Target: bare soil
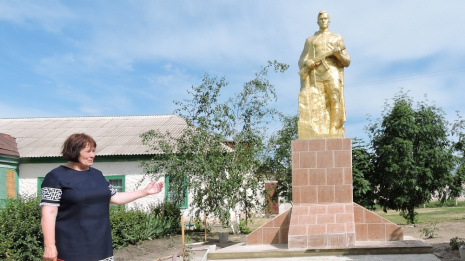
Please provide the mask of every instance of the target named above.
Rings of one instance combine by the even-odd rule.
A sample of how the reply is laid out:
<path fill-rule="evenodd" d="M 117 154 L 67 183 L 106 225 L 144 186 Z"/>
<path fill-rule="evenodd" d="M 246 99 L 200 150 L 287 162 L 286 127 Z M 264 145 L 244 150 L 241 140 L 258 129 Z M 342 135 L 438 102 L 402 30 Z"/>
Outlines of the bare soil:
<path fill-rule="evenodd" d="M 182 239 L 181 235 L 177 235 L 166 238 L 163 238 L 154 240 L 146 241 L 139 245 L 132 245 L 115 251 L 115 261 L 153 261 L 161 259 L 166 260 L 172 260 L 173 255 L 182 256 L 183 250 Z M 217 232 L 212 232 L 207 235 L 207 243 L 202 244 L 202 246 L 209 245 L 216 245 L 216 249 L 218 249 L 233 245 L 239 242 L 245 242 L 246 235 L 229 235 L 229 241 L 225 243 L 219 241 Z M 196 246 L 195 243 L 200 242 L 204 242 L 204 232 L 185 232 L 190 236 L 189 245 L 185 249 L 191 256 L 196 255 L 197 249 L 203 249 L 204 247 Z M 182 260 L 179 256 L 177 260 Z M 206 251 L 200 252 L 203 254 Z"/>
<path fill-rule="evenodd" d="M 459 250 L 452 250 L 449 243 L 451 238 L 458 237 L 463 239 L 465 236 L 465 220 L 458 220 L 456 221 L 447 221 L 439 223 L 433 226 L 432 224 L 422 224 L 414 226 L 408 225 L 402 225 L 405 235 L 411 236 L 423 241 L 433 246 L 433 254 L 443 261 L 460 261 Z M 165 257 L 171 257 L 175 254 L 182 254 L 183 249 L 182 244 L 182 239 L 180 235 L 176 235 L 171 237 L 148 241 L 144 241 L 142 244 L 129 246 L 115 251 L 115 259 L 118 261 L 153 261 Z M 240 242 L 245 242 L 245 235 L 230 235 L 227 243 L 219 243 L 217 232 L 222 231 L 221 227 L 213 227 L 207 238 L 208 244 L 215 244 L 218 248 L 222 248 Z M 204 241 L 204 232 L 186 232 L 190 238 L 189 243 L 201 242 Z M 436 227 L 434 238 L 425 238 L 421 231 L 424 227 L 431 228 Z M 266 222 L 266 218 L 258 224 L 255 224 L 257 227 Z M 195 252 L 195 245 L 193 245 L 190 252 Z"/>
<path fill-rule="evenodd" d="M 433 246 L 433 254 L 437 256 L 440 260 L 447 261 L 460 261 L 460 255 L 458 250 L 452 250 L 450 244 L 450 239 L 457 237 L 461 238 L 461 240 L 465 240 L 465 220 L 461 220 L 451 221 L 447 221 L 441 222 L 435 225 L 433 224 L 420 224 L 415 226 L 409 225 L 402 225 L 404 231 L 404 235 L 412 236 L 425 242 Z M 434 232 L 434 238 L 425 238 L 421 231 L 425 227 L 429 229 L 435 227 L 439 229 Z"/>

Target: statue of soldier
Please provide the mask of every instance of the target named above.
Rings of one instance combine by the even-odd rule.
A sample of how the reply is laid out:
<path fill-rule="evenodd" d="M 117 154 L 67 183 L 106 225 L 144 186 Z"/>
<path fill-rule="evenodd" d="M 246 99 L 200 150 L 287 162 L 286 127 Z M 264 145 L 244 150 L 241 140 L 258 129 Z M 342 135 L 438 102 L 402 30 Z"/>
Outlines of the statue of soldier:
<path fill-rule="evenodd" d="M 306 39 L 304 47 L 298 63 L 300 69 L 299 73 L 301 77 L 301 93 L 306 92 L 311 93 L 311 96 L 319 95 L 321 97 L 307 97 L 306 100 L 313 109 L 311 112 L 307 113 L 307 117 L 329 117 L 329 119 L 302 119 L 302 106 L 300 94 L 299 95 L 299 105 L 300 123 L 312 122 L 323 126 L 313 126 L 310 135 L 302 135 L 299 128 L 299 139 L 314 138 L 344 138 L 345 109 L 344 102 L 344 77 L 343 68 L 349 66 L 350 62 L 350 57 L 347 52 L 341 36 L 330 32 L 328 28 L 330 21 L 329 15 L 325 10 L 318 13 L 317 23 L 320 29 L 314 35 Z M 315 108 L 314 102 L 319 102 L 321 106 Z M 319 111 L 322 107 L 326 112 Z"/>

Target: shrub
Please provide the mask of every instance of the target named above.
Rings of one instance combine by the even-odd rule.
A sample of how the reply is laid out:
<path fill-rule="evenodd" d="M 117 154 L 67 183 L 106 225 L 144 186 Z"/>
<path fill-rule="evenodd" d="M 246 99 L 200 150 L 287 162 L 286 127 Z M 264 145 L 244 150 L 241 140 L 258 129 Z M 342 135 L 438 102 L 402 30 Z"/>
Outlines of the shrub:
<path fill-rule="evenodd" d="M 31 197 L 27 198 L 21 198 L 8 200 L 3 208 L 0 208 L 0 259 L 13 260 L 29 260 L 33 261 L 38 260 L 42 260 L 43 250 L 43 238 L 40 224 L 41 216 L 41 210 L 39 206 L 40 199 Z"/>
<path fill-rule="evenodd" d="M 431 224 L 426 226 L 419 230 L 420 233 L 421 231 L 420 237 L 424 235 L 427 238 L 432 238 L 438 235 L 435 232 L 439 230 L 440 229 L 436 227 L 437 223 L 438 222 L 434 222 Z"/>
<path fill-rule="evenodd" d="M 181 226 L 180 222 L 181 212 L 179 208 L 175 204 L 167 202 L 165 202 L 153 206 L 151 209 L 151 214 L 160 219 L 166 221 L 165 231 L 163 236 L 176 234 L 181 231 Z"/>
<path fill-rule="evenodd" d="M 242 234 L 250 234 L 252 231 L 248 226 L 247 222 L 244 220 L 240 220 L 239 229 Z"/>
<path fill-rule="evenodd" d="M 180 227 L 176 219 L 170 218 L 161 218 L 151 214 L 146 217 L 145 227 L 143 235 L 144 240 L 151 240 L 157 238 L 164 237 L 168 235 L 174 234 L 179 231 L 174 228 Z"/>
<path fill-rule="evenodd" d="M 136 210 L 126 211 L 122 208 L 115 207 L 111 207 L 110 214 L 110 222 L 112 230 L 111 229 L 113 244 L 113 249 L 119 249 L 128 245 L 132 244 L 136 244 L 143 240 L 144 240 L 142 235 L 145 228 L 145 222 L 147 214 L 141 211 Z"/>
<path fill-rule="evenodd" d="M 458 250 L 461 245 L 465 245 L 465 241 L 462 241 L 464 240 L 457 237 L 453 237 L 455 238 L 450 239 L 450 245 L 452 250 Z"/>
<path fill-rule="evenodd" d="M 435 201 L 427 202 L 425 203 L 425 207 L 430 208 L 449 207 L 455 207 L 456 205 L 456 201 L 452 199 L 448 200 L 442 201 Z"/>
<path fill-rule="evenodd" d="M 181 227 L 180 224 L 180 210 L 175 205 L 167 203 L 163 203 L 154 206 L 148 213 L 138 210 L 125 211 L 124 209 L 116 207 L 111 207 L 110 220 L 112 228 L 113 248 L 118 249 L 131 244 L 137 244 L 145 240 L 149 240 L 179 233 Z"/>
<path fill-rule="evenodd" d="M 6 201 L 4 206 L 0 208 L 0 260 L 23 260 L 38 261 L 42 260 L 43 250 L 43 235 L 41 229 L 41 209 L 39 206 L 40 198 L 20 198 Z M 147 213 L 137 210 L 126 211 L 122 208 L 112 206 L 110 210 L 110 221 L 112 229 L 113 248 L 118 249 L 126 246 L 130 244 L 137 244 L 144 240 L 152 239 L 180 232 L 180 210 L 168 204 L 160 204 L 154 208 L 157 213 Z"/>

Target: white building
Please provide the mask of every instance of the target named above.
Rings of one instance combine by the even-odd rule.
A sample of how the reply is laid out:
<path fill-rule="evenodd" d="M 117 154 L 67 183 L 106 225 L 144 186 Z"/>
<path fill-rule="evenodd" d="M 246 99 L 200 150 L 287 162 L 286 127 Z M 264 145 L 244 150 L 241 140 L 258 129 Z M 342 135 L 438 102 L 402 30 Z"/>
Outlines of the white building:
<path fill-rule="evenodd" d="M 143 188 L 151 180 L 144 177 L 140 162 L 160 155 L 161 151 L 149 151 L 148 147 L 142 144 L 140 134 L 152 130 L 168 131 L 172 134 L 180 133 L 186 126 L 185 120 L 175 115 L 149 115 L 147 116 L 125 116 L 91 117 L 34 118 L 0 119 L 0 143 L 0 201 L 10 197 L 25 196 L 36 196 L 40 194 L 40 184 L 47 173 L 52 169 L 65 162 L 61 155 L 62 146 L 65 140 L 73 133 L 85 133 L 93 137 L 97 144 L 96 156 L 93 167 L 101 170 L 110 183 L 120 191 L 130 191 Z M 169 186 L 165 186 L 165 193 L 161 193 L 141 199 L 127 205 L 127 207 L 145 207 L 163 202 L 168 193 Z M 188 208 L 188 201 L 186 197 L 185 205 L 181 208 Z M 13 152 L 16 144 L 17 152 Z"/>

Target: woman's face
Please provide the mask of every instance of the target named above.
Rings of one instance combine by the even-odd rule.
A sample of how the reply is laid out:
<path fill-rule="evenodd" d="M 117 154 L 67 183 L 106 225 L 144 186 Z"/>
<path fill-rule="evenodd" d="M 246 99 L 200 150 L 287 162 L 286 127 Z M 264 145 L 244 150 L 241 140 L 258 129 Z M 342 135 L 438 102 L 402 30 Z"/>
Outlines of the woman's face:
<path fill-rule="evenodd" d="M 80 163 L 85 166 L 88 167 L 92 166 L 94 158 L 95 158 L 95 148 L 91 146 L 88 144 L 87 146 L 80 151 L 80 154 L 78 159 L 79 163 Z"/>

